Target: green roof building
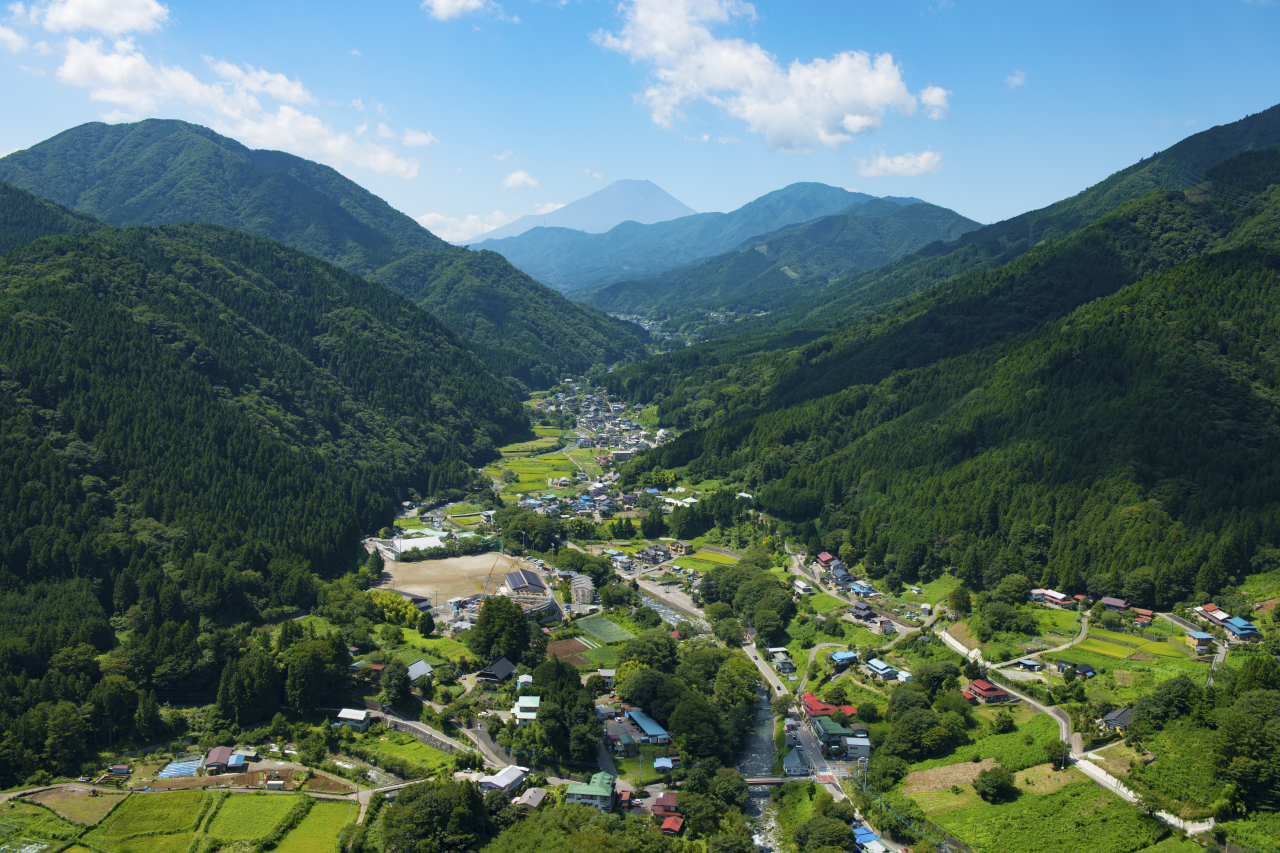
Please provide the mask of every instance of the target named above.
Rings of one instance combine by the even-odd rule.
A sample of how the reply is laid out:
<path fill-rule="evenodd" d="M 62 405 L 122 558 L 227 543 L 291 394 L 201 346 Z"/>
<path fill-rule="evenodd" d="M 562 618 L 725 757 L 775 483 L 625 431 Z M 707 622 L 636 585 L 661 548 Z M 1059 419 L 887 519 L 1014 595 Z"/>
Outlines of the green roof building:
<path fill-rule="evenodd" d="M 605 772 L 600 772 L 593 775 L 588 783 L 581 783 L 569 786 L 566 790 L 565 803 L 575 803 L 594 806 L 602 811 L 607 811 L 612 807 L 612 803 L 614 791 L 615 777 Z"/>
<path fill-rule="evenodd" d="M 842 743 L 841 739 L 853 734 L 852 729 L 838 723 L 826 715 L 813 718 L 823 743 L 829 746 Z"/>

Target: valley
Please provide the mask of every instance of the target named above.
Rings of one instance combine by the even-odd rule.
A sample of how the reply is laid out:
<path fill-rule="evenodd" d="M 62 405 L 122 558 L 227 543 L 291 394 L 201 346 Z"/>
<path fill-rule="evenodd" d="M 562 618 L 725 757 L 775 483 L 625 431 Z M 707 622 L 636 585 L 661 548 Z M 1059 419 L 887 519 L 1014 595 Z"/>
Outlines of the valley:
<path fill-rule="evenodd" d="M 449 244 L 332 168 L 174 120 L 82 125 L 0 159 L 0 819 L 3 844 L 28 853 L 445 853 L 602 848 L 630 853 L 1093 850 L 1130 853 L 1274 850 L 1280 777 L 1280 327 L 1280 106 L 1199 132 L 1059 203 L 987 226 L 918 197 L 880 196 L 796 182 L 728 213 L 696 213 L 649 182 L 623 182 L 546 213 L 550 227 L 517 219 L 470 249 Z"/>

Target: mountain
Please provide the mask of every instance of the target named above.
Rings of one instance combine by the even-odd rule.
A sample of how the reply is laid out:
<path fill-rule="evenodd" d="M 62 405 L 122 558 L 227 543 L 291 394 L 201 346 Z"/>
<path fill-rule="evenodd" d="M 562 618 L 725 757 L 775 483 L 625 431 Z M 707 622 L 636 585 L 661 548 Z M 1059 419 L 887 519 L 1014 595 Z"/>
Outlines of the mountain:
<path fill-rule="evenodd" d="M 904 206 L 883 198 L 854 203 L 839 214 L 822 218 L 749 240 L 733 250 L 642 281 L 627 281 L 574 293 L 574 299 L 612 313 L 675 316 L 677 328 L 681 311 L 693 311 L 705 322 L 707 308 L 743 314 L 773 310 L 816 295 L 853 272 L 877 267 L 931 243 L 952 240 L 981 225 L 947 209 L 922 202 Z"/>
<path fill-rule="evenodd" d="M 571 229 L 587 233 L 603 233 L 624 222 L 650 224 L 695 214 L 696 212 L 648 180 L 620 180 L 599 191 L 545 214 L 527 215 L 485 234 L 485 240 L 497 240 L 522 234 L 535 227 L 554 227 Z"/>
<path fill-rule="evenodd" d="M 115 229 L 58 209 L 24 191 L 0 183 L 0 243 L 12 245 L 15 234 L 48 233 L 0 257 L 0 668 L 7 677 L 28 666 L 43 667 L 55 648 L 83 643 L 104 651 L 117 643 L 106 615 L 114 613 L 136 638 L 165 636 L 177 644 L 157 657 L 136 660 L 128 676 L 144 686 L 175 690 L 207 676 L 193 628 L 275 617 L 315 603 L 317 580 L 354 567 L 360 536 L 391 521 L 399 497 L 468 487 L 478 465 L 526 427 L 521 404 L 451 330 L 395 293 L 277 242 L 211 224 Z M 84 699 L 74 682 L 64 685 L 76 702 Z M 169 655 L 184 661 L 155 669 Z"/>
<path fill-rule="evenodd" d="M 611 389 L 658 402 L 661 423 L 700 425 L 624 467 L 624 481 L 645 483 L 650 472 L 709 479 L 755 494 L 756 506 L 789 520 L 782 531 L 861 563 L 875 577 L 929 580 L 950 564 L 972 589 L 991 589 L 1011 573 L 1064 592 L 1122 596 L 1147 608 L 1203 602 L 1252 573 L 1275 568 L 1280 531 L 1280 368 L 1274 352 L 1280 324 L 1272 307 L 1280 297 L 1280 148 L 1242 153 L 1218 165 L 1185 191 L 1154 188 L 1067 237 L 1056 239 L 997 267 L 974 270 L 806 345 L 685 372 L 675 400 L 661 381 L 645 385 L 638 369 L 601 377 Z M 672 536 L 696 535 L 693 515 L 673 517 Z M 678 372 L 682 354 L 664 360 L 666 375 Z"/>
<path fill-rule="evenodd" d="M 767 194 L 730 213 L 702 213 L 648 225 L 627 221 L 602 234 L 588 234 L 563 228 L 533 228 L 516 237 L 483 240 L 474 247 L 496 251 L 520 269 L 560 290 L 569 291 L 648 276 L 706 257 L 724 252 L 755 236 L 842 211 L 853 203 L 869 201 L 875 197 L 817 183 L 798 183 Z M 906 205 L 917 199 L 889 199 Z"/>
<path fill-rule="evenodd" d="M 0 179 L 117 227 L 201 222 L 222 225 L 274 239 L 386 286 L 424 307 L 475 344 L 476 352 L 496 370 L 527 385 L 546 387 L 562 375 L 641 356 L 649 336 L 638 328 L 569 301 L 493 256 L 450 245 L 333 169 L 283 152 L 252 150 L 209 129 L 177 121 L 148 120 L 134 124 L 85 124 L 0 160 Z"/>
<path fill-rule="evenodd" d="M 765 317 L 747 319 L 736 324 L 708 327 L 700 331 L 708 337 L 755 337 L 762 351 L 770 348 L 775 337 L 785 347 L 799 332 L 815 336 L 868 315 L 971 270 L 994 269 L 1019 257 L 1033 247 L 1064 238 L 1124 203 L 1157 188 L 1185 189 L 1201 183 L 1207 170 L 1242 152 L 1280 145 L 1280 104 L 1229 124 L 1207 129 L 1114 174 L 1075 195 L 1055 203 L 967 233 L 950 243 L 930 244 L 891 263 L 846 277 L 816 296 L 777 309 Z M 740 358 L 743 344 L 739 341 L 730 347 Z"/>

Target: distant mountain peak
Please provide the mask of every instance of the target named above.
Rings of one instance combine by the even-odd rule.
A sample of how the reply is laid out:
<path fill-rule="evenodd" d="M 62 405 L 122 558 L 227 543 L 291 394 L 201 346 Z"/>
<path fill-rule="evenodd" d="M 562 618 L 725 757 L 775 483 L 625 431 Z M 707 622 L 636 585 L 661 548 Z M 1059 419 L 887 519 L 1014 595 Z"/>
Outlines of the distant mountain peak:
<path fill-rule="evenodd" d="M 614 182 L 607 187 L 546 214 L 526 215 L 509 224 L 481 235 L 470 242 L 516 236 L 536 227 L 561 227 L 589 233 L 603 233 L 624 222 L 632 221 L 644 224 L 653 224 L 697 213 L 649 180 L 622 179 Z"/>

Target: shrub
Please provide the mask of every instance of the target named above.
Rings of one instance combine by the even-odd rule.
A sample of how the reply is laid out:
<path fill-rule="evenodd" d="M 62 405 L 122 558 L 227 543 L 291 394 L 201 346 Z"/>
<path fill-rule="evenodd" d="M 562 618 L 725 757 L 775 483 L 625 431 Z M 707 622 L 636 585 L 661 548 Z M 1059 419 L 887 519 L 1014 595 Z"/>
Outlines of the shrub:
<path fill-rule="evenodd" d="M 990 803 L 998 803 L 1010 800 L 1017 796 L 1016 781 L 1014 775 L 1002 767 L 996 767 L 979 773 L 973 784 L 976 793 L 984 800 Z"/>

